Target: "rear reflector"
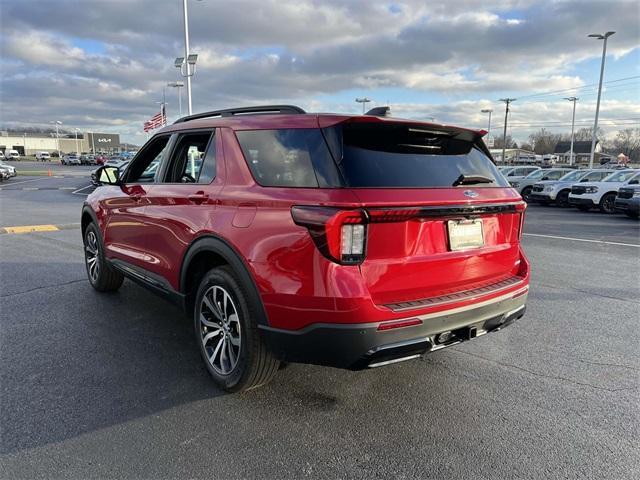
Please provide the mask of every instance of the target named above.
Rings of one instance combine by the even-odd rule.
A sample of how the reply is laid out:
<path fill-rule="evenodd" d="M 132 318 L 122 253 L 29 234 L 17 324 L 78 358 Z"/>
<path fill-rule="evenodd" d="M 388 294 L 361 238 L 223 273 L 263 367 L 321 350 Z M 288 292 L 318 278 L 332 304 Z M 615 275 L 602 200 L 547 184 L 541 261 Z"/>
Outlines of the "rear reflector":
<path fill-rule="evenodd" d="M 421 319 L 416 318 L 412 319 L 402 320 L 385 322 L 378 325 L 377 330 L 379 331 L 390 330 L 392 329 L 408 327 L 420 325 L 423 323 Z"/>

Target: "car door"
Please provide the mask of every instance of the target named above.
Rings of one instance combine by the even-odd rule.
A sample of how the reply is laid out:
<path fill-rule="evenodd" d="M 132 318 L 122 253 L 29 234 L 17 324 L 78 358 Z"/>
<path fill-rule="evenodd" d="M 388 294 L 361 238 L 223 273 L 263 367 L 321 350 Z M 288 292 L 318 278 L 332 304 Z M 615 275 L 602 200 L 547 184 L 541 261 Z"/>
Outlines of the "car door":
<path fill-rule="evenodd" d="M 120 171 L 122 185 L 99 187 L 113 190 L 101 202 L 101 207 L 106 214 L 104 242 L 107 256 L 117 262 L 124 262 L 124 267 L 133 266 L 147 269 L 155 260 L 147 254 L 146 225 L 144 210 L 147 203 L 147 193 L 149 188 L 156 180 L 159 167 L 163 161 L 171 139 L 171 135 L 159 135 L 147 143 L 125 171 Z"/>
<path fill-rule="evenodd" d="M 222 150 L 220 137 L 213 128 L 199 130 L 177 134 L 168 161 L 160 172 L 161 180 L 150 187 L 147 193 L 147 203 L 145 213 L 147 225 L 145 229 L 146 251 L 155 261 L 149 265 L 150 271 L 168 280 L 174 289 L 178 288 L 181 261 L 186 250 L 195 237 L 210 230 L 216 210 L 217 197 L 223 185 L 224 177 L 224 163 L 220 160 Z"/>

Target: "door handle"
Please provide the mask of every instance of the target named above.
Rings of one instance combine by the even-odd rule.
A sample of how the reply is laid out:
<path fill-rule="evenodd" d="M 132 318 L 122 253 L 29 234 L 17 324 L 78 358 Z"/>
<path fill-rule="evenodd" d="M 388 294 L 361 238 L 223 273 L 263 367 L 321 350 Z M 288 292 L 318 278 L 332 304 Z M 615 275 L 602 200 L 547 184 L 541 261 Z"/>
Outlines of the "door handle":
<path fill-rule="evenodd" d="M 130 195 L 130 197 L 133 201 L 138 202 L 141 200 L 141 195 L 137 194 L 134 194 Z"/>
<path fill-rule="evenodd" d="M 197 193 L 189 195 L 188 198 L 189 201 L 196 204 L 200 204 L 208 200 L 209 199 L 209 195 L 204 193 L 205 192 L 197 192 Z"/>

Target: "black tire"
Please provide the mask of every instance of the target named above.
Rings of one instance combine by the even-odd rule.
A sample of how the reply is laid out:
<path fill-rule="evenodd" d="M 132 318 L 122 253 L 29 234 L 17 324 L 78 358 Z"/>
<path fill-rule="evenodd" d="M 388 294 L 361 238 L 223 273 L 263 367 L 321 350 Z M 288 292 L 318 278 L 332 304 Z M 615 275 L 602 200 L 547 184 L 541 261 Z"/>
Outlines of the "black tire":
<path fill-rule="evenodd" d="M 532 187 L 530 186 L 523 188 L 521 195 L 524 201 L 528 203 L 530 203 L 530 195 L 532 191 Z"/>
<path fill-rule="evenodd" d="M 106 262 L 100 232 L 93 222 L 85 230 L 83 239 L 85 255 L 85 264 L 89 281 L 93 288 L 101 292 L 110 292 L 118 290 L 122 284 L 124 279 L 123 274 L 115 270 Z M 91 261 L 92 257 L 96 260 Z"/>
<path fill-rule="evenodd" d="M 570 191 L 568 190 L 562 190 L 557 194 L 556 199 L 556 204 L 558 207 L 565 208 L 569 206 L 569 195 Z"/>
<path fill-rule="evenodd" d="M 604 195 L 601 199 L 599 204 L 599 208 L 602 212 L 607 214 L 611 214 L 615 213 L 615 202 L 616 194 L 611 192 Z"/>
<path fill-rule="evenodd" d="M 281 363 L 274 358 L 268 349 L 258 329 L 256 320 L 262 311 L 261 306 L 252 303 L 247 287 L 237 279 L 230 267 L 218 267 L 207 272 L 201 280 L 197 293 L 194 308 L 194 331 L 201 355 L 206 367 L 216 384 L 222 389 L 229 392 L 237 392 L 249 390 L 266 384 L 273 378 Z M 229 295 L 228 306 L 224 308 L 223 301 L 225 293 Z M 236 311 L 236 320 L 231 320 L 233 315 L 232 311 Z M 232 338 L 239 343 L 236 350 Z M 206 326 L 201 319 L 201 314 L 207 322 Z M 217 307 L 217 314 L 209 306 Z M 205 336 L 216 335 L 206 341 Z"/>

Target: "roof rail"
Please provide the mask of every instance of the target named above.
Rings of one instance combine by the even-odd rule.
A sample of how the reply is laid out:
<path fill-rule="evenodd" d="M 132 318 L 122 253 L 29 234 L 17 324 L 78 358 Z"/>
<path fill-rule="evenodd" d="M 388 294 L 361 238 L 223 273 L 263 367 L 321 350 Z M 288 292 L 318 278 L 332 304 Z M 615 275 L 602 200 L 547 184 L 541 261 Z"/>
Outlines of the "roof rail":
<path fill-rule="evenodd" d="M 301 108 L 293 105 L 266 105 L 264 106 L 244 107 L 204 112 L 182 117 L 175 121 L 174 124 L 182 123 L 193 120 L 205 118 L 220 117 L 229 117 L 237 115 L 270 114 L 303 114 L 307 113 Z"/>

